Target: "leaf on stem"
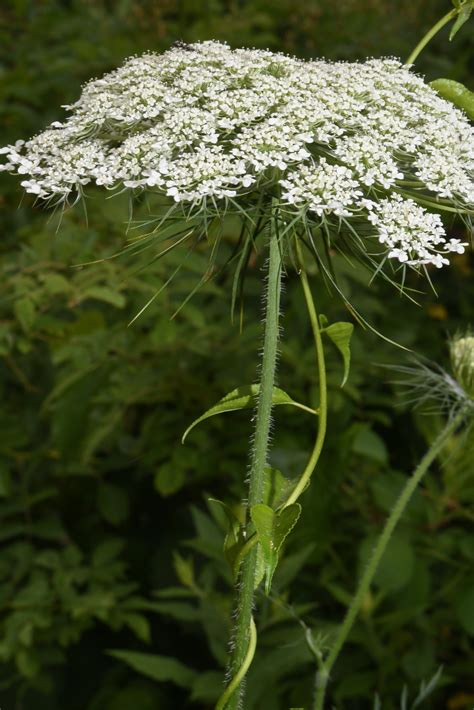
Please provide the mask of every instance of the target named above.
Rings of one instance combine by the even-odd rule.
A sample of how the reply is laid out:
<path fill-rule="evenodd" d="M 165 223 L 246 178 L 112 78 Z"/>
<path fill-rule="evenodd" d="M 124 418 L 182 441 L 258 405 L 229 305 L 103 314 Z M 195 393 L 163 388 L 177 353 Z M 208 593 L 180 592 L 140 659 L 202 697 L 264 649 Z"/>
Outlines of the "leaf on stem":
<path fill-rule="evenodd" d="M 457 33 L 461 28 L 469 19 L 472 12 L 474 8 L 474 4 L 473 0 L 466 0 L 468 1 L 461 4 L 456 5 L 456 7 L 459 11 L 456 19 L 451 30 L 449 37 L 449 41 L 452 41 Z"/>
<path fill-rule="evenodd" d="M 337 322 L 331 325 L 327 325 L 328 322 L 325 316 L 320 316 L 321 331 L 326 333 L 339 351 L 343 359 L 344 371 L 341 387 L 345 385 L 349 374 L 351 354 L 350 351 L 350 341 L 354 328 L 353 324 L 348 322 Z"/>
<path fill-rule="evenodd" d="M 259 542 L 261 546 L 261 551 L 265 576 L 265 591 L 268 596 L 270 591 L 272 579 L 278 562 L 279 552 L 285 540 L 298 521 L 301 513 L 301 507 L 299 503 L 295 503 L 286 507 L 278 514 L 265 504 L 257 504 L 251 508 L 251 518 L 255 526 Z"/>
<path fill-rule="evenodd" d="M 184 433 L 182 439 L 183 444 L 190 432 L 196 425 L 209 418 L 223 413 L 245 409 L 251 409 L 255 407 L 256 403 L 256 399 L 259 393 L 260 386 L 256 384 L 239 387 L 227 394 L 213 406 L 191 424 Z M 295 401 L 285 392 L 281 388 L 274 387 L 273 392 L 272 403 L 274 406 L 281 405 L 290 405 L 302 409 L 311 413 L 316 414 L 315 410 Z"/>
<path fill-rule="evenodd" d="M 208 501 L 220 505 L 227 518 L 228 524 L 228 531 L 224 540 L 224 555 L 233 573 L 237 557 L 245 542 L 242 536 L 242 528 L 240 520 L 231 508 L 227 504 L 220 500 L 211 497 Z"/>

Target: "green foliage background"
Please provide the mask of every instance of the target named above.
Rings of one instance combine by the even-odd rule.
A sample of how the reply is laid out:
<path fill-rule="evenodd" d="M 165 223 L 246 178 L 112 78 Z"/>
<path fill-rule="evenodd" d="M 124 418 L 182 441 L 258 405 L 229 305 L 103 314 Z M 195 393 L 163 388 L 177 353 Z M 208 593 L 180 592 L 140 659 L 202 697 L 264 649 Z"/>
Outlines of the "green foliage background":
<path fill-rule="evenodd" d="M 15 179 L 1 174 L 0 410 L 0 706 L 6 710 L 165 710 L 169 708 L 211 708 L 221 688 L 232 596 L 231 578 L 222 554 L 225 526 L 221 510 L 207 500 L 212 495 L 236 507 L 243 491 L 251 424 L 245 412 L 210 420 L 192 432 L 185 447 L 179 441 L 186 426 L 230 389 L 254 381 L 260 332 L 260 260 L 255 257 L 246 279 L 244 332 L 230 322 L 230 277 L 225 274 L 208 282 L 174 319 L 170 319 L 207 267 L 207 253 L 200 249 L 187 258 L 180 274 L 130 328 L 127 324 L 181 262 L 178 251 L 150 265 L 152 253 L 77 266 L 110 256 L 126 245 L 127 204 L 93 195 L 88 203 L 88 224 L 79 208 L 66 213 L 61 223 L 23 199 Z M 3 144 L 30 135 L 62 115 L 60 106 L 76 99 L 81 82 L 111 69 L 132 53 L 165 49 L 174 41 L 213 38 L 297 54 L 350 60 L 384 54 L 406 57 L 423 32 L 447 9 L 444 3 L 407 0 L 53 0 L 4 0 L 0 10 L 0 110 Z M 436 417 L 425 417 L 403 405 L 380 362 L 405 363 L 405 354 L 357 327 L 349 383 L 340 390 L 341 368 L 336 351 L 329 351 L 330 409 L 329 438 L 320 468 L 303 501 L 303 515 L 290 540 L 275 577 L 272 599 L 261 599 L 258 654 L 249 677 L 246 709 L 309 707 L 315 668 L 305 640 L 305 625 L 316 634 L 330 630 L 341 616 L 372 541 L 404 480 L 439 427 Z M 377 691 L 386 710 L 397 708 L 404 683 L 414 692 L 442 663 L 444 671 L 432 708 L 470 709 L 474 702 L 474 473 L 472 441 L 451 452 L 414 499 L 382 565 L 371 596 L 333 675 L 331 702 L 340 710 L 370 708 Z M 439 294 L 421 293 L 417 307 L 378 280 L 368 288 L 369 274 L 343 261 L 336 263 L 342 288 L 364 315 L 386 336 L 446 365 L 446 335 L 473 322 L 474 285 L 470 257 L 464 256 L 433 277 Z M 294 397 L 316 406 L 316 374 L 299 281 L 291 274 L 287 277 L 279 384 Z M 312 443 L 313 423 L 307 414 L 282 408 L 275 414 L 274 466 L 297 473 Z M 448 47 L 445 33 L 421 56 L 418 68 L 430 78 L 445 76 L 472 84 L 474 41 L 469 27 Z M 331 320 L 348 318 L 340 301 L 319 284 L 318 305 Z M 228 252 L 236 236 L 231 223 L 225 238 Z"/>

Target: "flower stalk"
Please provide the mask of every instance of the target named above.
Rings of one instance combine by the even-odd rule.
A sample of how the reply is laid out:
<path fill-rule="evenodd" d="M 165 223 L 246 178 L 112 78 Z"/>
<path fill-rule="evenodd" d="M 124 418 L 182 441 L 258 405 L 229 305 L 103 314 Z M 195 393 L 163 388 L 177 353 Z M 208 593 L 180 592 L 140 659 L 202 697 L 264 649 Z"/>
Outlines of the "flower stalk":
<path fill-rule="evenodd" d="M 273 390 L 276 372 L 279 328 L 282 259 L 278 231 L 278 214 L 276 210 L 271 211 L 268 268 L 266 290 L 265 327 L 261 369 L 259 395 L 256 414 L 254 440 L 248 484 L 249 488 L 244 536 L 249 539 L 251 532 L 250 511 L 253 506 L 263 502 L 265 470 L 269 448 Z M 254 601 L 254 593 L 258 546 L 253 544 L 242 562 L 238 585 L 235 627 L 232 642 L 232 651 L 229 670 L 230 683 L 217 705 L 218 710 L 236 710 L 240 707 L 243 693 L 243 676 L 251 661 L 248 654 L 249 648 L 255 647 L 255 629 L 252 616 Z M 240 679 L 236 685 L 232 680 L 236 678 Z M 226 692 L 233 687 L 232 693 Z"/>
<path fill-rule="evenodd" d="M 454 8 L 440 19 L 424 36 L 416 46 L 404 64 L 409 65 L 413 64 L 419 55 L 423 50 L 440 30 L 458 15 L 459 11 L 457 8 Z"/>
<path fill-rule="evenodd" d="M 307 486 L 319 460 L 325 439 L 327 427 L 327 382 L 324 350 L 319 320 L 304 264 L 300 242 L 296 235 L 295 244 L 299 273 L 313 335 L 316 353 L 319 381 L 318 429 L 314 447 L 306 466 L 297 484 L 282 507 L 284 508 L 296 502 Z"/>
<path fill-rule="evenodd" d="M 326 692 L 331 672 L 343 646 L 347 639 L 371 585 L 381 560 L 393 533 L 413 494 L 430 467 L 442 449 L 461 424 L 467 414 L 465 407 L 449 418 L 445 426 L 434 441 L 406 483 L 389 516 L 382 532 L 373 550 L 367 566 L 360 580 L 346 615 L 341 625 L 327 657 L 321 663 L 319 672 L 317 676 L 314 706 L 314 710 L 323 710 Z"/>

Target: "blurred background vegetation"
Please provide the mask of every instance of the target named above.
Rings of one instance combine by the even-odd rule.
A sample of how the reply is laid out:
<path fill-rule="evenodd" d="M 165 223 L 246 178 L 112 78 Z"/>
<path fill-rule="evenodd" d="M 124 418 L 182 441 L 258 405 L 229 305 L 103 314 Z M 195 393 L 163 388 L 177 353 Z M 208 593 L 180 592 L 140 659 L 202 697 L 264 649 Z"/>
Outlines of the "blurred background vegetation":
<path fill-rule="evenodd" d="M 108 257 L 126 245 L 127 204 L 119 198 L 106 200 L 93 193 L 88 203 L 88 223 L 80 208 L 66 212 L 61 223 L 23 198 L 16 180 L 1 173 L 0 390 L 0 706 L 5 710 L 157 710 L 212 707 L 221 687 L 232 595 L 230 576 L 221 554 L 225 528 L 220 509 L 207 500 L 213 495 L 236 507 L 243 491 L 250 424 L 244 412 L 214 419 L 192 432 L 185 447 L 179 442 L 186 425 L 228 391 L 255 378 L 260 330 L 260 261 L 257 254 L 246 277 L 244 332 L 230 322 L 230 279 L 225 273 L 205 285 L 174 319 L 170 319 L 206 268 L 207 254 L 199 249 L 187 258 L 179 275 L 131 327 L 126 325 L 181 261 L 178 251 L 150 265 L 150 254 L 77 265 Z M 302 56 L 353 60 L 382 55 L 406 57 L 421 36 L 448 7 L 449 2 L 410 0 L 3 0 L 0 10 L 0 108 L 3 144 L 31 135 L 64 114 L 60 106 L 76 99 L 82 82 L 110 70 L 131 54 L 167 48 L 172 42 L 216 38 L 237 46 L 267 47 Z M 435 433 L 440 422 L 404 406 L 381 363 L 406 363 L 406 354 L 358 327 L 354 336 L 352 374 L 343 391 L 337 352 L 329 352 L 330 406 L 329 438 L 320 468 L 303 501 L 304 514 L 292 536 L 276 576 L 272 599 L 260 599 L 259 650 L 249 678 L 246 709 L 276 710 L 309 706 L 315 668 L 305 642 L 305 627 L 324 633 L 340 618 L 371 543 L 404 480 Z M 413 698 L 420 683 L 443 665 L 443 677 L 427 707 L 461 710 L 474 706 L 474 469 L 469 441 L 451 453 L 416 495 L 382 565 L 372 593 L 334 673 L 330 701 L 340 710 L 367 709 L 378 692 L 384 710 L 398 709 L 404 684 Z M 370 285 L 368 272 L 344 262 L 337 263 L 340 285 L 365 317 L 388 337 L 446 366 L 446 335 L 473 323 L 474 286 L 471 257 L 467 254 L 433 277 L 438 294 L 420 293 L 418 307 L 379 280 Z M 279 383 L 294 397 L 315 404 L 317 381 L 299 281 L 288 275 Z M 420 58 L 417 68 L 430 79 L 444 75 L 473 86 L 474 36 L 468 25 L 449 46 L 445 31 Z M 312 443 L 312 423 L 304 413 L 277 411 L 273 464 L 287 472 L 298 471 Z M 331 320 L 349 317 L 339 299 L 319 286 L 319 307 Z M 225 239 L 229 251 L 236 237 L 231 225 Z M 425 288 L 411 275 L 410 286 Z"/>

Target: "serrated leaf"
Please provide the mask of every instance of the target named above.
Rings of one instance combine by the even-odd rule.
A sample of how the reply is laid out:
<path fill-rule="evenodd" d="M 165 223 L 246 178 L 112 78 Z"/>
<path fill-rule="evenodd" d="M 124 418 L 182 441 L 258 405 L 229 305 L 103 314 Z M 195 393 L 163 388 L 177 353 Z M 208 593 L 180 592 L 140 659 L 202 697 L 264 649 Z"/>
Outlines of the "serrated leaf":
<path fill-rule="evenodd" d="M 260 386 L 256 384 L 239 387 L 227 394 L 213 406 L 191 424 L 184 433 L 182 439 L 182 444 L 192 429 L 200 423 L 211 417 L 224 413 L 246 409 L 253 409 L 256 404 L 256 398 L 259 392 Z M 273 406 L 284 405 L 290 405 L 302 409 L 311 413 L 316 414 L 316 412 L 308 407 L 295 401 L 285 392 L 281 388 L 274 387 L 272 402 Z"/>
<path fill-rule="evenodd" d="M 471 91 L 461 83 L 453 80 L 441 78 L 435 80 L 430 83 L 431 87 L 435 89 L 441 96 L 452 103 L 459 108 L 463 110 L 470 119 L 474 121 L 474 92 Z"/>
<path fill-rule="evenodd" d="M 342 355 L 344 368 L 343 381 L 342 379 L 341 387 L 343 387 L 347 380 L 349 374 L 351 353 L 350 352 L 350 341 L 354 328 L 353 323 L 343 322 L 337 322 L 324 328 L 323 331 L 327 334 Z"/>
<path fill-rule="evenodd" d="M 197 673 L 174 658 L 152 654 L 118 650 L 109 650 L 107 654 L 122 661 L 138 672 L 156 681 L 169 681 L 181 687 L 188 688 L 192 685 L 196 677 Z"/>
<path fill-rule="evenodd" d="M 449 41 L 452 41 L 455 36 L 461 28 L 469 19 L 473 9 L 474 5 L 470 1 L 465 3 L 460 6 L 459 12 L 450 32 Z"/>
<path fill-rule="evenodd" d="M 250 512 L 252 520 L 255 526 L 262 553 L 265 570 L 265 589 L 267 595 L 270 591 L 272 578 L 278 563 L 279 552 L 286 538 L 294 527 L 301 513 L 301 507 L 298 502 L 286 507 L 278 514 L 265 504 L 258 504 L 252 507 Z"/>

